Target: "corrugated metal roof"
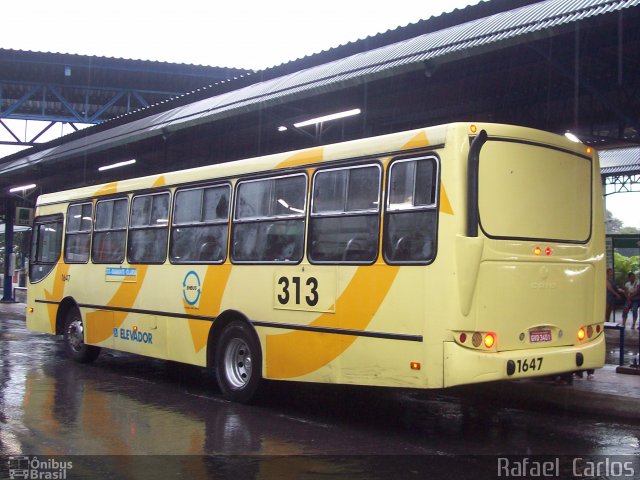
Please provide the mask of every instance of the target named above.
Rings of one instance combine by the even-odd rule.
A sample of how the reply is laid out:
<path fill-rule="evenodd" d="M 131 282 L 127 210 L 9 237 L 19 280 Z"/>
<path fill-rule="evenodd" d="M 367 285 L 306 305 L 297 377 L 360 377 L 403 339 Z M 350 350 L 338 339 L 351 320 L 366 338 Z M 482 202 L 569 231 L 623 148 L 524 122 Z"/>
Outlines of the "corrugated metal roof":
<path fill-rule="evenodd" d="M 424 68 L 424 62 L 444 63 L 459 58 L 524 42 L 551 29 L 562 29 L 578 21 L 640 5 L 640 0 L 548 0 L 441 30 L 297 72 L 201 100 L 93 134 L 90 129 L 85 130 L 88 136 L 45 150 L 26 155 L 0 167 L 0 173 L 13 171 L 30 164 L 72 157 L 80 152 L 95 152 L 134 141 L 247 112 L 253 109 L 276 105 L 291 100 L 356 85 L 363 82 L 386 77 L 398 72 Z"/>
<path fill-rule="evenodd" d="M 636 174 L 640 174 L 640 147 L 633 147 L 629 148 L 625 148 L 602 150 L 598 152 L 599 154 L 601 170 L 601 175 Z"/>

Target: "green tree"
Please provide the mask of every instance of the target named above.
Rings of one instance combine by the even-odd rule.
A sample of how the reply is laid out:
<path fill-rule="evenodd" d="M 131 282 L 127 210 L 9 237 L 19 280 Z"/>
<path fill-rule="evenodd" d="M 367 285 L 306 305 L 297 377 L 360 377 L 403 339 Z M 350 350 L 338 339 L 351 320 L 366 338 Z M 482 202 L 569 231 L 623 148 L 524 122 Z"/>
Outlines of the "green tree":
<path fill-rule="evenodd" d="M 606 210 L 605 215 L 605 225 L 607 234 L 611 234 L 620 233 L 620 231 L 623 227 L 623 222 L 620 220 L 614 217 L 612 213 L 608 210 Z"/>

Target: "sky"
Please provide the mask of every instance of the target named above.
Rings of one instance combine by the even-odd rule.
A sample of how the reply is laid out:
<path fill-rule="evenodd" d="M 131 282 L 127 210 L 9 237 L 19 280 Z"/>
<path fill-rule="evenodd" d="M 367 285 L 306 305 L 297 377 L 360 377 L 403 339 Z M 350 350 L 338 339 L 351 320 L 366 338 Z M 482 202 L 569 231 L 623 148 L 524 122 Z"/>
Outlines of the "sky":
<path fill-rule="evenodd" d="M 105 2 L 70 0 L 55 2 L 48 0 L 29 0 L 29 13 L 21 2 L 3 2 L 2 13 L 4 20 L 0 34 L 0 47 L 5 48 L 115 57 L 252 69 L 259 69 L 275 65 L 433 16 L 472 4 L 477 4 L 480 0 L 396 0 L 392 2 L 377 2 L 357 0 L 324 0 L 320 2 L 305 2 L 298 0 L 246 0 L 239 2 L 207 0 L 183 0 L 176 2 L 153 2 L 138 0 L 112 0 Z"/>
<path fill-rule="evenodd" d="M 3 2 L 2 13 L 4 21 L 0 33 L 0 48 L 20 50 L 64 53 L 250 69 L 261 69 L 283 63 L 459 8 L 477 3 L 481 0 L 397 0 L 390 2 L 373 2 L 369 0 L 324 0 L 320 2 L 303 2 L 299 0 L 245 0 L 241 2 L 206 0 L 182 0 L 178 2 L 153 2 L 138 0 L 112 0 L 105 2 L 70 0 L 55 2 L 48 0 L 30 0 L 28 9 L 20 2 Z M 611 195 L 607 197 L 607 208 L 626 225 L 640 227 L 640 215 L 632 205 L 640 204 L 640 193 Z M 26 137 L 38 128 L 37 123 L 31 122 L 18 130 Z M 42 137 L 43 142 L 70 130 L 59 128 Z M 0 158 L 18 150 L 14 147 L 0 147 Z M 0 131 L 0 139 L 7 133 Z"/>

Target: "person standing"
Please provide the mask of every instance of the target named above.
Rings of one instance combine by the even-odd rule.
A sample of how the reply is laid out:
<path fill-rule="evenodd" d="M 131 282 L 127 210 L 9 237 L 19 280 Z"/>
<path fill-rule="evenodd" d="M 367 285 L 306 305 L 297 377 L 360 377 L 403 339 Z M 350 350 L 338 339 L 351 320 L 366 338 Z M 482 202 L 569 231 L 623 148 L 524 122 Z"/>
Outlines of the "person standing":
<path fill-rule="evenodd" d="M 625 284 L 624 291 L 625 289 L 626 300 L 622 315 L 623 325 L 625 328 L 629 310 L 632 314 L 632 329 L 634 329 L 638 318 L 638 312 L 640 301 L 640 284 L 634 272 L 629 272 L 628 276 L 628 280 Z"/>
<path fill-rule="evenodd" d="M 624 298 L 624 293 L 620 287 L 615 283 L 614 274 L 613 268 L 607 268 L 606 277 L 607 282 L 606 287 L 606 307 L 605 320 L 606 322 L 610 321 L 611 313 L 613 309 L 616 302 L 616 299 L 620 300 Z M 615 316 L 614 319 L 615 322 Z"/>

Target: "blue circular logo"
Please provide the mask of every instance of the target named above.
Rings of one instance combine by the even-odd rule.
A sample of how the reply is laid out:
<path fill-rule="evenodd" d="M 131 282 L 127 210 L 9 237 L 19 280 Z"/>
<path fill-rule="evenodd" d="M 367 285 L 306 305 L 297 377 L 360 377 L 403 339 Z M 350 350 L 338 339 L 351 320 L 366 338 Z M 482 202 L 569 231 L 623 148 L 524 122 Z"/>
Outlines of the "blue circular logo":
<path fill-rule="evenodd" d="M 185 276 L 183 280 L 183 297 L 189 306 L 193 306 L 197 304 L 199 300 L 201 293 L 201 283 L 198 274 L 194 271 L 189 271 Z"/>

